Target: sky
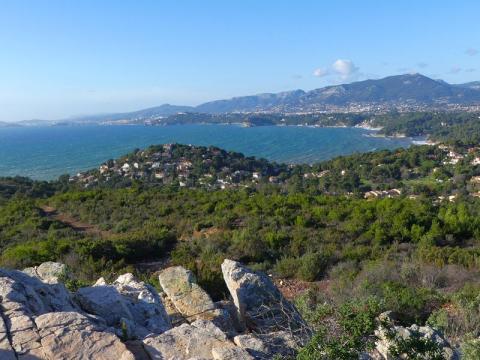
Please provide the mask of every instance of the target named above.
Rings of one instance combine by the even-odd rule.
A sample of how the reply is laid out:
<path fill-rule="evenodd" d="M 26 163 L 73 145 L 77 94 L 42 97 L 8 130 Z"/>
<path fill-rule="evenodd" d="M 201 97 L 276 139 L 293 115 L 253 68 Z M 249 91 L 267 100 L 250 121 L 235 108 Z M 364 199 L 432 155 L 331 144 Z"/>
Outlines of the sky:
<path fill-rule="evenodd" d="M 345 0 L 341 1 L 291 0 L 73 0 L 0 0 L 0 121 L 15 121 L 29 119 L 57 119 L 89 114 L 129 111 L 162 104 L 195 105 L 206 101 L 244 95 L 300 89 L 308 90 L 328 85 L 414 72 L 456 83 L 480 80 L 480 27 L 478 23 L 480 0 L 388 0 Z"/>

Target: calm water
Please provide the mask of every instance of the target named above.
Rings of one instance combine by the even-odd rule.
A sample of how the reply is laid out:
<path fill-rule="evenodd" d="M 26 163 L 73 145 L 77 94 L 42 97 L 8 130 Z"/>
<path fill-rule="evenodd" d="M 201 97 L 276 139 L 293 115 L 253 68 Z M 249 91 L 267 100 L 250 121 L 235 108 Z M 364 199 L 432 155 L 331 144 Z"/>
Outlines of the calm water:
<path fill-rule="evenodd" d="M 127 126 L 83 126 L 12 128 L 0 128 L 0 176 L 22 175 L 37 179 L 53 179 L 64 173 L 73 174 L 96 166 L 110 158 L 116 158 L 136 148 L 141 148 L 154 144 L 175 142 L 198 145 L 213 145 L 223 148 L 280 162 L 297 163 L 310 163 L 356 152 L 372 151 L 376 149 L 406 147 L 411 144 L 411 139 L 394 139 L 376 138 L 367 136 L 370 132 L 362 129 L 340 128 L 274 127 L 276 126 L 245 128 L 237 126 L 213 125 L 180 125 L 163 127 Z"/>

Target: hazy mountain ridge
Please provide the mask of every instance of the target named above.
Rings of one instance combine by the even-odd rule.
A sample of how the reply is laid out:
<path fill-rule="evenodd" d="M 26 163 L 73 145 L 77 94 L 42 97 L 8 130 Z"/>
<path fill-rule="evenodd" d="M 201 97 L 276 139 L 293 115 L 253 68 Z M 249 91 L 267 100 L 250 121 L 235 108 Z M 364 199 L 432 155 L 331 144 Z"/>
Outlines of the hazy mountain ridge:
<path fill-rule="evenodd" d="M 159 106 L 143 109 L 137 111 L 120 113 L 104 114 L 84 116 L 80 116 L 70 119 L 65 120 L 66 122 L 70 121 L 77 122 L 94 122 L 117 121 L 125 120 L 146 119 L 152 117 L 160 117 L 167 116 L 183 112 L 195 111 L 195 108 L 190 106 L 180 106 L 168 104 L 164 104 Z"/>
<path fill-rule="evenodd" d="M 457 86 L 461 87 L 466 88 L 477 90 L 480 90 L 480 81 L 472 81 L 474 82 L 470 82 L 463 84 L 458 84 Z"/>
<path fill-rule="evenodd" d="M 423 103 L 434 103 L 441 100 L 447 100 L 453 103 L 474 102 L 480 101 L 480 92 L 474 90 L 466 87 L 454 86 L 442 81 L 437 81 L 419 74 L 407 75 L 393 76 L 377 80 L 367 80 L 344 85 L 332 86 L 312 91 L 307 94 L 307 99 L 311 102 L 321 102 L 342 105 L 354 102 L 382 102 L 391 101 L 398 102 L 411 100 Z"/>
<path fill-rule="evenodd" d="M 413 110 L 459 105 L 464 106 L 480 106 L 480 81 L 471 82 L 463 84 L 450 84 L 442 80 L 435 80 L 420 74 L 406 74 L 386 77 L 381 79 L 359 81 L 348 84 L 334 85 L 308 91 L 296 90 L 277 93 L 266 93 L 212 101 L 195 106 L 186 106 L 166 104 L 136 111 L 130 112 L 82 116 L 56 121 L 48 121 L 55 124 L 74 123 L 133 123 L 138 122 L 142 123 L 185 112 L 212 114 L 233 113 L 238 112 L 242 113 L 263 112 L 290 113 L 324 111 L 329 112 L 350 112 L 353 106 L 356 112 L 367 111 L 377 108 L 384 110 L 402 107 Z M 22 123 L 31 125 L 27 120 Z"/>
<path fill-rule="evenodd" d="M 456 85 L 452 85 L 442 81 L 434 80 L 420 74 L 408 74 L 404 75 L 392 76 L 377 80 L 368 80 L 345 84 L 324 87 L 306 92 L 299 90 L 274 94 L 264 94 L 242 97 L 236 97 L 229 100 L 222 100 L 206 103 L 196 107 L 196 111 L 216 113 L 220 112 L 277 111 L 287 112 L 292 111 L 311 111 L 320 106 L 344 106 L 359 103 L 374 103 L 379 104 L 412 102 L 427 105 L 433 105 L 439 103 L 461 104 L 480 103 L 480 87 L 478 82 Z"/>

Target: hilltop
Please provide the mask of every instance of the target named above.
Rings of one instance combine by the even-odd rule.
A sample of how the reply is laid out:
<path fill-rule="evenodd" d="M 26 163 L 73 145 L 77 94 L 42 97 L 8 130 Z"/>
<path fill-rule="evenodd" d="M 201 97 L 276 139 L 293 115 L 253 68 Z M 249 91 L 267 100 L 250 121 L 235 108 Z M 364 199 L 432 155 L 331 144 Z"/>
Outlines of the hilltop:
<path fill-rule="evenodd" d="M 75 189 L 109 189 L 139 186 L 146 188 L 164 187 L 174 189 L 202 189 L 207 191 L 240 189 L 253 191 L 265 188 L 278 188 L 284 191 L 294 188 L 316 193 L 372 198 L 408 196 L 414 198 L 421 196 L 435 198 L 437 202 L 446 199 L 454 199 L 460 196 L 480 197 L 480 149 L 476 146 L 431 145 L 425 146 L 414 146 L 408 149 L 386 150 L 340 157 L 310 165 L 289 165 L 276 163 L 217 148 L 177 144 L 165 144 L 152 146 L 143 150 L 139 149 L 117 159 L 108 160 L 95 169 L 73 175 L 68 180 L 68 187 Z M 5 194 L 12 186 L 12 181 L 3 180 Z M 29 184 L 18 182 L 19 189 Z"/>

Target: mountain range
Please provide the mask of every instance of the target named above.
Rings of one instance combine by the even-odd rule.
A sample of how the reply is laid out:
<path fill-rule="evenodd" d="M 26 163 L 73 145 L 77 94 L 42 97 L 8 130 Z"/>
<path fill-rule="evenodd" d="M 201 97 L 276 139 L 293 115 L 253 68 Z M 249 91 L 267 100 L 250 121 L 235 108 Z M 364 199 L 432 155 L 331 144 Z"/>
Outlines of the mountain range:
<path fill-rule="evenodd" d="M 329 106 L 344 107 L 354 104 L 373 104 L 377 105 L 394 104 L 414 104 L 432 106 L 442 104 L 467 104 L 480 103 L 480 82 L 475 82 L 457 85 L 452 85 L 440 80 L 434 80 L 420 74 L 409 74 L 405 75 L 392 76 L 377 80 L 367 80 L 346 84 L 331 86 L 313 90 L 307 92 L 299 90 L 274 94 L 264 94 L 234 98 L 227 100 L 220 100 L 206 103 L 196 107 L 194 111 L 212 113 L 280 110 L 307 111 Z"/>
<path fill-rule="evenodd" d="M 348 84 L 334 85 L 308 91 L 298 90 L 276 93 L 266 93 L 208 102 L 195 106 L 182 106 L 166 104 L 133 112 L 93 115 L 66 119 L 59 122 L 68 123 L 117 122 L 125 121 L 127 122 L 144 121 L 166 117 L 182 112 L 203 113 L 216 114 L 238 112 L 271 112 L 284 113 L 326 111 L 338 112 L 349 111 L 353 107 L 359 110 L 371 111 L 373 109 L 391 109 L 400 107 L 413 110 L 450 107 L 456 105 L 463 106 L 480 105 L 480 81 L 461 84 L 450 84 L 442 80 L 435 80 L 420 74 L 406 74 L 386 77 L 381 79 L 359 81 Z M 24 125 L 32 125 L 27 121 Z"/>

